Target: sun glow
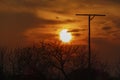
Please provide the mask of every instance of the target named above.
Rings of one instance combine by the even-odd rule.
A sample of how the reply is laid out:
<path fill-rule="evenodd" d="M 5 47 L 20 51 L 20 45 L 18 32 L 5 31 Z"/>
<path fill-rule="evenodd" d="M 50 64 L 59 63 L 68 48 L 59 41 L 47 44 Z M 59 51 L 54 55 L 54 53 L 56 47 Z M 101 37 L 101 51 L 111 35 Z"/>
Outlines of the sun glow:
<path fill-rule="evenodd" d="M 63 42 L 70 42 L 70 41 L 72 38 L 71 32 L 70 34 L 67 29 L 62 29 L 64 30 L 60 31 L 59 36 L 60 34 L 60 40 Z"/>

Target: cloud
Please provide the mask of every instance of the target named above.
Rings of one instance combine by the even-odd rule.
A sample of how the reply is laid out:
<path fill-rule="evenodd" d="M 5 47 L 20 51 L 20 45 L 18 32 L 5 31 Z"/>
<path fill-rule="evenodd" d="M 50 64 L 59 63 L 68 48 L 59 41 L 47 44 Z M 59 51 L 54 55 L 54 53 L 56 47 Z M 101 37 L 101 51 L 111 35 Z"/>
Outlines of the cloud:
<path fill-rule="evenodd" d="M 57 20 L 53 20 L 41 19 L 40 23 L 45 25 L 46 23 L 46 25 L 49 24 L 53 25 L 56 24 L 65 24 L 69 23 L 76 22 L 75 20 L 70 20 L 68 19 L 63 21 Z"/>
<path fill-rule="evenodd" d="M 112 21 L 114 23 L 115 27 L 120 28 L 120 17 L 118 16 L 114 16 L 113 14 L 112 18 L 113 16 Z"/>
<path fill-rule="evenodd" d="M 102 51 L 103 54 L 106 54 L 107 57 L 108 53 L 110 55 L 112 55 L 117 54 L 117 56 L 120 48 L 120 43 L 117 43 L 113 41 L 108 39 L 109 38 L 104 38 L 96 37 L 92 37 L 91 41 L 93 45 L 94 44 L 97 46 L 95 47 Z M 112 57 L 113 56 L 111 56 L 111 57 Z"/>
<path fill-rule="evenodd" d="M 24 32 L 30 29 L 33 29 L 38 27 L 43 28 L 45 27 L 45 29 L 47 25 L 48 26 L 47 28 L 49 27 L 48 25 L 52 25 L 53 26 L 59 24 L 65 24 L 69 23 L 76 22 L 75 20 L 66 19 L 64 20 L 60 20 L 58 19 L 54 20 L 50 19 L 46 19 L 39 17 L 35 14 L 28 12 L 0 12 L 0 37 L 2 38 L 1 42 L 4 42 L 4 40 L 6 44 L 7 42 L 9 41 L 7 40 L 15 42 L 13 41 L 18 40 L 19 40 L 23 39 L 21 40 L 25 39 Z M 7 36 L 12 36 L 10 37 Z M 5 41 L 6 39 L 7 41 Z"/>
<path fill-rule="evenodd" d="M 83 35 L 79 33 L 75 33 L 71 35 L 73 35 L 73 36 L 77 37 Z"/>
<path fill-rule="evenodd" d="M 113 31 L 112 34 L 115 39 L 116 40 L 120 40 L 120 30 L 115 30 L 117 31 Z"/>
<path fill-rule="evenodd" d="M 13 30 L 17 32 L 18 31 L 19 32 L 20 31 L 24 31 L 29 28 L 33 28 L 37 26 L 39 24 L 40 20 L 40 19 L 35 16 L 34 14 L 28 13 L 18 13 L 6 12 L 8 13 L 4 12 L 1 12 L 0 15 L 1 18 L 0 19 L 1 28 L 5 29 L 3 30 L 9 29 L 7 30 L 12 30 L 13 32 Z"/>
<path fill-rule="evenodd" d="M 106 26 L 101 29 L 107 31 L 113 29 L 109 26 Z"/>
<path fill-rule="evenodd" d="M 86 31 L 88 29 L 72 29 L 67 32 L 77 33 L 82 31 Z"/>
<path fill-rule="evenodd" d="M 2 29 L 0 30 L 4 29 L 15 30 L 16 32 L 19 31 L 17 32 L 21 31 L 25 31 L 27 29 L 34 28 L 40 26 L 38 27 L 42 26 L 51 25 L 59 24 L 63 24 L 75 22 L 77 21 L 73 20 L 68 20 L 70 19 L 62 20 L 56 20 L 58 19 L 54 20 L 46 19 L 38 17 L 34 14 L 33 13 L 21 12 L 23 13 L 15 12 L 17 13 L 13 12 L 1 12 L 0 15 L 0 21 L 1 27 Z"/>
<path fill-rule="evenodd" d="M 119 28 L 118 30 L 110 31 L 108 32 L 111 33 L 116 33 L 120 32 Z"/>
<path fill-rule="evenodd" d="M 78 22 L 81 18 L 79 18 L 75 17 L 75 14 L 78 13 L 105 13 L 109 18 L 104 20 L 107 22 L 111 21 L 112 22 L 111 24 L 103 23 L 102 26 L 106 26 L 101 29 L 108 32 L 112 31 L 116 31 L 111 29 L 118 28 L 120 28 L 120 22 L 119 24 L 120 18 L 118 11 L 120 6 L 120 5 L 118 5 L 120 1 L 118 0 L 91 0 L 93 1 L 85 0 L 1 0 L 0 3 L 0 31 L 1 35 L 0 36 L 3 37 L 3 34 L 10 34 L 15 37 L 15 33 L 17 38 L 17 35 L 19 39 L 19 36 L 23 35 L 22 32 L 24 32 L 29 29 L 38 27 L 42 28 L 46 27 L 47 28 L 50 26 L 48 25 L 56 26 L 54 25 L 65 24 L 74 23 L 76 24 L 81 26 L 83 24 L 87 24 L 83 22 L 84 23 L 79 24 L 74 22 Z M 75 36 L 79 36 L 78 32 L 82 31 L 86 31 L 88 29 L 74 29 L 74 28 L 70 30 Z M 110 16 L 114 16 L 112 17 L 110 19 Z M 93 27 L 95 26 L 97 25 L 93 25 Z M 83 17 L 82 20 L 84 20 Z M 116 32 L 115 32 L 116 34 L 118 33 Z M 77 28 L 76 26 L 75 28 Z M 93 31 L 95 31 L 94 29 Z M 9 36 L 5 36 L 7 37 Z M 7 39 L 9 38 L 5 38 Z"/>
<path fill-rule="evenodd" d="M 67 31 L 69 32 L 79 32 L 81 30 L 79 29 L 73 29 L 71 30 Z"/>
<path fill-rule="evenodd" d="M 99 50 L 98 51 L 97 55 L 98 55 L 103 59 L 101 60 L 105 61 L 103 60 L 108 61 L 111 63 L 111 61 L 114 62 L 118 59 L 117 58 L 120 54 L 119 53 L 120 47 L 120 43 L 116 43 L 115 39 L 114 41 L 112 41 L 106 38 L 96 37 L 92 37 L 91 40 L 91 45 L 95 44 L 94 45 L 95 49 Z M 108 56 L 109 54 L 109 58 Z M 99 53 L 100 54 L 98 54 L 98 53 Z"/>

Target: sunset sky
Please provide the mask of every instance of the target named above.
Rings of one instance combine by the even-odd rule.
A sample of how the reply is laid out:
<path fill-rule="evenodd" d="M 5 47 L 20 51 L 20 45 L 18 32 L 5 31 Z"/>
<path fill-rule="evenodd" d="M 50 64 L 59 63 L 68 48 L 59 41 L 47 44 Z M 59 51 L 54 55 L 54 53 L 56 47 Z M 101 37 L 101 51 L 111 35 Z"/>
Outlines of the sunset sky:
<path fill-rule="evenodd" d="M 3 46 L 9 46 L 19 44 L 26 44 L 30 42 L 38 42 L 41 40 L 59 40 L 59 32 L 63 29 L 68 29 L 68 33 L 69 31 L 73 36 L 73 38 L 71 42 L 74 44 L 85 44 L 87 40 L 87 31 L 88 27 L 87 24 L 88 22 L 87 17 L 83 17 L 77 16 L 74 14 L 79 13 L 98 13 L 107 15 L 104 17 L 96 17 L 92 20 L 91 25 L 91 37 L 92 41 L 91 42 L 96 45 L 100 48 L 103 48 L 104 53 L 105 51 L 115 53 L 120 53 L 120 14 L 119 16 L 120 8 L 120 0 L 0 0 L 0 45 Z"/>

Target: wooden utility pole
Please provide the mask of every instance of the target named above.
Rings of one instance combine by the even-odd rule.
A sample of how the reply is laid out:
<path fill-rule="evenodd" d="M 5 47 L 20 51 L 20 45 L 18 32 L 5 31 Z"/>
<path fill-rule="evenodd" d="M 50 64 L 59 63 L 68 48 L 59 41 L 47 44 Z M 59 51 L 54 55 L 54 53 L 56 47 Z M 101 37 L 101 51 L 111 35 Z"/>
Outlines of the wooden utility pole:
<path fill-rule="evenodd" d="M 88 17 L 88 70 L 91 71 L 91 32 L 90 32 L 91 29 L 90 26 L 91 26 L 91 22 L 94 19 L 95 16 L 106 16 L 102 14 L 76 14 L 76 16 L 87 16 Z M 91 79 L 88 79 L 91 80 Z M 89 77 L 90 78 L 90 77 Z"/>

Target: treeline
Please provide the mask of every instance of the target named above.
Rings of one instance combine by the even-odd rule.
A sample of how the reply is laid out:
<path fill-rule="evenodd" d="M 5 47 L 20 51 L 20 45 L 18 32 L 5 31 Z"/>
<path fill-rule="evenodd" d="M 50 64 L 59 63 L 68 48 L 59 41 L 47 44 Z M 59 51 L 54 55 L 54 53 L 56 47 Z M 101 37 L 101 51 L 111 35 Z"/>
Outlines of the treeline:
<path fill-rule="evenodd" d="M 58 43 L 50 43 L 42 42 L 38 45 L 35 45 L 27 47 L 10 49 L 4 48 L 0 48 L 0 76 L 1 80 L 3 79 L 10 80 L 87 80 L 89 71 L 88 68 L 88 55 L 87 57 L 88 51 L 87 46 L 83 46 L 67 45 L 62 44 Z M 95 53 L 97 53 L 93 50 L 92 56 L 91 71 L 91 80 L 119 80 L 120 74 L 120 67 L 118 64 L 117 67 L 116 66 L 118 76 L 116 78 L 111 77 L 108 68 L 109 67 L 107 63 L 104 63 L 100 61 L 100 60 Z"/>

